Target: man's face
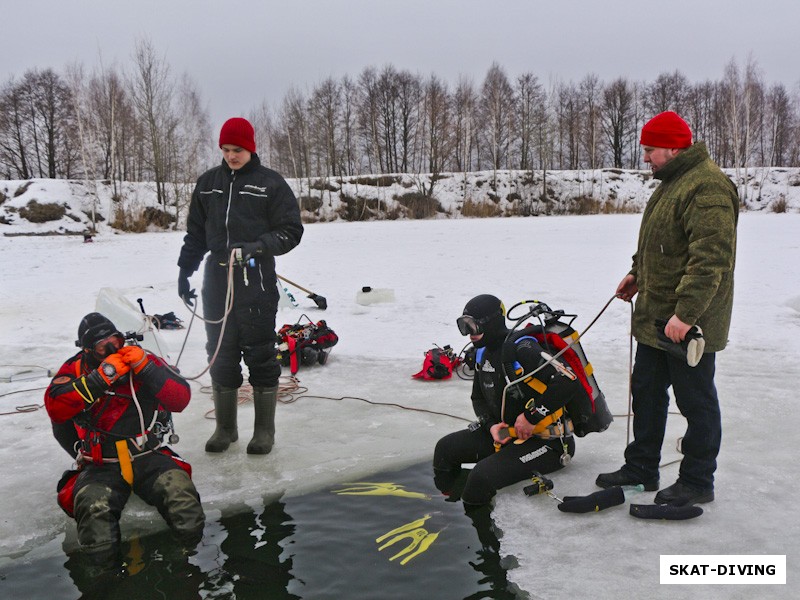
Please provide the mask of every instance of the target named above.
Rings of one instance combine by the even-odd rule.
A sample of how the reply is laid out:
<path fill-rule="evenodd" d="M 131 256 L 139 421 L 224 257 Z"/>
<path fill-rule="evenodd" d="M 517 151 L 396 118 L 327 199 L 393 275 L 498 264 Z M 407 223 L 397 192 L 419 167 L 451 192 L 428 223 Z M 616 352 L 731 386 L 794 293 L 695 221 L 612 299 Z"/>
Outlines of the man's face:
<path fill-rule="evenodd" d="M 680 150 L 647 146 L 642 146 L 644 157 L 644 162 L 650 164 L 651 170 L 654 173 L 663 167 L 677 156 Z"/>
<path fill-rule="evenodd" d="M 235 171 L 239 169 L 249 162 L 251 158 L 251 154 L 249 151 L 237 146 L 226 144 L 221 146 L 223 157 L 229 168 Z"/>

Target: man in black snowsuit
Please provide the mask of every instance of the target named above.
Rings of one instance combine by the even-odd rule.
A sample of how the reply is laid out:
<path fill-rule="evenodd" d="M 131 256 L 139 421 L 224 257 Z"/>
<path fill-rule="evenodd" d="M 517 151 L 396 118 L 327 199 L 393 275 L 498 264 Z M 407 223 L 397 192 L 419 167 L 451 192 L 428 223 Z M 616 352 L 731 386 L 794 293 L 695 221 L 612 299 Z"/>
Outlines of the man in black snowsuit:
<path fill-rule="evenodd" d="M 466 507 L 489 504 L 498 489 L 529 478 L 536 472 L 543 474 L 559 470 L 568 463 L 575 449 L 571 423 L 564 407 L 576 394 L 584 393 L 579 381 L 563 374 L 564 370 L 548 364 L 541 354 L 543 349 L 535 338 L 524 336 L 515 340 L 507 340 L 504 305 L 496 296 L 479 295 L 468 302 L 457 322 L 462 335 L 468 335 L 477 349 L 476 368 L 471 397 L 474 410 L 478 420 L 467 429 L 448 434 L 437 442 L 433 462 L 435 486 L 446 495 L 457 494 L 456 487 L 463 463 L 476 463 L 466 479 L 461 497 Z M 508 389 L 503 407 L 503 390 L 506 384 L 505 370 L 515 370 L 507 374 L 510 380 L 540 368 L 535 374 L 536 383 L 516 385 Z M 509 427 L 513 428 L 513 437 L 508 437 Z"/>
<path fill-rule="evenodd" d="M 212 391 L 216 415 L 216 430 L 206 445 L 206 452 L 222 452 L 238 439 L 237 414 L 238 389 L 243 382 L 241 359 L 247 365 L 254 396 L 255 414 L 254 435 L 246 450 L 251 454 L 267 454 L 274 445 L 274 423 L 280 368 L 275 349 L 275 321 L 279 297 L 275 269 L 275 256 L 285 254 L 299 244 L 303 231 L 298 204 L 289 186 L 280 174 L 262 165 L 256 151 L 254 128 L 244 118 L 231 118 L 222 126 L 219 139 L 224 162 L 200 176 L 193 193 L 187 223 L 187 232 L 178 262 L 180 268 L 179 295 L 190 303 L 195 291 L 190 290 L 189 278 L 198 268 L 206 253 L 210 253 L 205 263 L 202 295 L 207 336 L 207 353 L 211 362 Z M 230 292 L 233 296 L 232 307 L 226 317 L 226 304 Z"/>

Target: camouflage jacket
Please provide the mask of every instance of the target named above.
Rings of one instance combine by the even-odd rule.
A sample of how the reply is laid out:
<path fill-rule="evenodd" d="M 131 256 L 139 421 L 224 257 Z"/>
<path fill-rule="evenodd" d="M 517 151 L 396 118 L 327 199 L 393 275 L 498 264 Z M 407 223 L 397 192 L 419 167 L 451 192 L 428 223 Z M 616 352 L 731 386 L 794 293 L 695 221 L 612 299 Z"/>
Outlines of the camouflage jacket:
<path fill-rule="evenodd" d="M 675 313 L 684 323 L 701 326 L 706 342 L 705 352 L 718 352 L 726 346 L 732 311 L 737 226 L 739 201 L 736 187 L 711 159 L 703 142 L 697 142 L 658 170 L 654 176 L 662 181 L 648 202 L 642 218 L 637 249 L 630 273 L 636 277 L 638 292 L 635 303 L 632 331 L 639 343 L 658 347 L 654 319 L 668 319 Z"/>

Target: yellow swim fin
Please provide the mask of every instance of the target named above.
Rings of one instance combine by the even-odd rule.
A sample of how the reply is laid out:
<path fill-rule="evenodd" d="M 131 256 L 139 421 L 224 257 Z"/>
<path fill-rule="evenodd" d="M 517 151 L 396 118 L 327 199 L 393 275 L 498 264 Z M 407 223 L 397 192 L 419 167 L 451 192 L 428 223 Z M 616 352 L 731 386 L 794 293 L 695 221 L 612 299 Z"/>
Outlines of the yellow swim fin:
<path fill-rule="evenodd" d="M 427 514 L 423 517 L 394 529 L 379 537 L 375 540 L 377 544 L 393 535 L 397 535 L 412 530 L 422 527 L 426 520 L 430 518 L 431 514 Z"/>
<path fill-rule="evenodd" d="M 430 496 L 426 494 L 417 492 L 413 492 L 405 490 L 403 485 L 386 482 L 356 482 L 342 484 L 350 487 L 331 491 L 334 493 L 342 495 L 356 495 L 395 496 L 409 498 L 430 500 Z"/>

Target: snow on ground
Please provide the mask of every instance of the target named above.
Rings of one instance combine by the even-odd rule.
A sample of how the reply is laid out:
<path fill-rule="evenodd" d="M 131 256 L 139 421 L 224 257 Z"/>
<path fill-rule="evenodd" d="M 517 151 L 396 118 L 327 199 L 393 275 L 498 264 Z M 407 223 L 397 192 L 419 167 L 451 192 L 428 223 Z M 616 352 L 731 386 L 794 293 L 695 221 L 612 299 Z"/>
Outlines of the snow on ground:
<path fill-rule="evenodd" d="M 543 175 L 541 171 L 502 170 L 461 173 L 415 174 L 286 179 L 298 198 L 307 222 L 342 220 L 344 215 L 351 214 L 345 220 L 387 218 L 391 219 L 414 215 L 416 206 L 426 218 L 434 215 L 423 209 L 434 205 L 436 218 L 461 217 L 466 202 L 482 216 L 548 215 L 641 212 L 657 183 L 648 171 L 609 169 L 548 171 Z M 158 207 L 154 184 L 125 182 L 34 179 L 0 181 L 0 229 L 15 234 L 82 233 L 91 227 L 93 213 L 100 231 L 108 231 L 108 223 L 115 221 L 121 208 L 127 211 L 128 221 L 137 218 L 147 207 Z M 726 174 L 740 186 L 748 211 L 800 213 L 800 167 L 771 167 L 743 170 L 725 169 Z M 180 220 L 184 220 L 193 183 L 168 186 L 171 195 L 178 189 L 181 196 Z M 422 191 L 434 198 L 435 202 L 419 202 Z M 170 196 L 170 216 L 174 216 L 174 197 Z"/>
<path fill-rule="evenodd" d="M 611 598 L 788 598 L 797 596 L 796 572 L 800 533 L 792 505 L 799 492 L 794 461 L 800 448 L 795 396 L 800 322 L 800 214 L 741 214 L 734 314 L 730 346 L 718 356 L 717 380 L 723 411 L 723 441 L 716 486 L 717 499 L 700 518 L 682 523 L 634 520 L 623 506 L 588 515 L 562 514 L 550 497 L 524 497 L 521 483 L 499 493 L 494 512 L 504 554 L 515 556 L 519 565 L 508 578 L 536 597 Z M 305 313 L 314 321 L 324 318 L 340 337 L 327 365 L 302 368 L 297 375 L 310 396 L 352 396 L 380 402 L 393 402 L 470 418 L 469 382 L 458 380 L 430 383 L 410 379 L 421 366 L 424 351 L 436 344 L 460 348 L 467 341 L 458 335 L 454 321 L 468 299 L 479 293 L 495 293 L 509 305 L 524 299 L 537 299 L 578 314 L 575 326 L 581 332 L 611 297 L 619 280 L 628 271 L 640 215 L 309 224 L 302 245 L 278 261 L 278 272 L 327 298 L 329 309 L 322 313 L 301 291 L 292 290 L 301 307 L 280 309 L 277 323 L 294 323 Z M 207 455 L 202 448 L 214 425 L 203 416 L 213 405 L 201 388 L 210 382 L 207 374 L 193 383 L 194 397 L 187 410 L 174 418 L 182 441 L 175 448 L 192 462 L 199 491 L 213 518 L 214 508 L 267 495 L 302 493 L 430 459 L 437 438 L 464 425 L 455 418 L 370 405 L 355 399 L 304 398 L 277 408 L 277 446 L 268 457 L 252 457 L 243 452 L 252 430 L 252 404 L 240 406 L 240 441 L 223 455 Z M 0 237 L 0 378 L 14 378 L 34 364 L 54 371 L 73 352 L 79 318 L 93 310 L 100 288 L 116 288 L 135 304 L 139 297 L 150 314 L 174 311 L 188 322 L 190 315 L 176 296 L 177 265 L 181 233 L 102 234 L 89 245 L 74 237 Z M 3 442 L 0 446 L 0 565 L 27 553 L 62 550 L 53 540 L 75 530 L 54 502 L 55 483 L 70 461 L 52 437 L 45 411 L 2 415 Z M 574 464 L 553 476 L 557 496 L 591 494 L 596 474 L 619 468 L 626 439 L 629 305 L 615 300 L 582 341 L 616 419 L 608 431 L 579 439 Z M 745 586 L 659 586 L 658 567 L 661 554 L 787 554 L 788 585 L 764 589 Z M 0 412 L 13 412 L 16 406 L 39 403 L 47 378 L 0 382 Z M 195 322 L 179 365 L 185 375 L 193 376 L 205 368 L 204 329 Z M 125 532 L 165 527 L 159 517 L 142 503 L 132 502 L 125 513 Z M 362 286 L 394 289 L 395 302 L 363 306 L 354 302 Z M 663 460 L 678 458 L 675 446 L 685 421 L 671 415 Z M 186 331 L 162 331 L 175 362 Z M 662 469 L 662 484 L 669 485 L 677 475 L 677 464 Z M 653 493 L 643 493 L 633 501 L 649 504 Z M 191 283 L 199 288 L 202 278 L 196 273 Z M 35 390 L 8 396 L 11 390 Z"/>

